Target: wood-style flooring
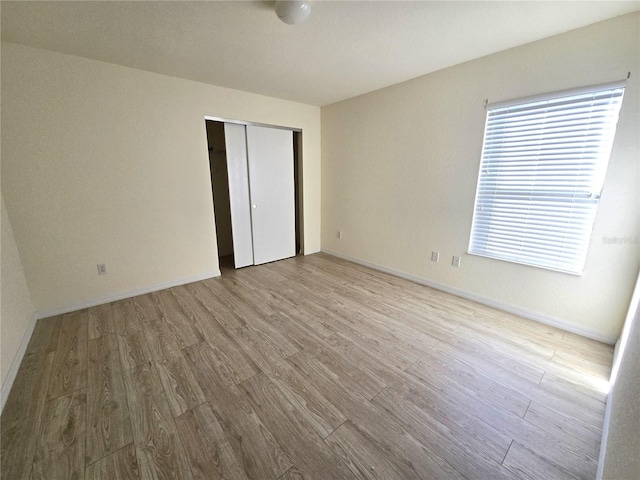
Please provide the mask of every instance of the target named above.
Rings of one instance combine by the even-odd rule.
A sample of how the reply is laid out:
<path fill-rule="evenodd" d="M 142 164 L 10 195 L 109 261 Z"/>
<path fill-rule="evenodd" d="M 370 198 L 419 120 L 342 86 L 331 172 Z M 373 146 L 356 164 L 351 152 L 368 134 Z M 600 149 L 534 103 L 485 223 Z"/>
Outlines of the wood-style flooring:
<path fill-rule="evenodd" d="M 328 479 L 595 479 L 612 353 L 612 347 L 322 254 L 317 254 L 239 270 L 223 269 L 223 276 L 39 321 L 1 418 L 1 479 L 98 480 L 181 479 Z"/>

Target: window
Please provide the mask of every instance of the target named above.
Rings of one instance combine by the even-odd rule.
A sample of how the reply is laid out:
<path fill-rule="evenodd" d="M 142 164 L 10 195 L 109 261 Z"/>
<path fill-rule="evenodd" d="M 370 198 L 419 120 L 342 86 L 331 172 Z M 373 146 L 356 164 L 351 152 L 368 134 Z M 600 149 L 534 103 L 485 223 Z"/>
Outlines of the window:
<path fill-rule="evenodd" d="M 488 105 L 482 154 L 471 235 L 469 253 L 529 265 L 576 274 L 582 273 L 612 145 L 626 82 L 611 84 Z"/>

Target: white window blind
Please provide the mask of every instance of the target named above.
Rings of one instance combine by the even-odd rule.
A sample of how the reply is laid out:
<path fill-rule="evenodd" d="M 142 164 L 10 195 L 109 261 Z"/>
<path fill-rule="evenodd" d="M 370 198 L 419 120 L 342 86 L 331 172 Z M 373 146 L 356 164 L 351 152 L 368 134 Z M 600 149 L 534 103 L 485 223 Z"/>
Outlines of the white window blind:
<path fill-rule="evenodd" d="M 470 243 L 469 253 L 576 274 L 582 273 L 612 145 L 626 82 L 618 83 L 488 105 L 484 139 Z"/>

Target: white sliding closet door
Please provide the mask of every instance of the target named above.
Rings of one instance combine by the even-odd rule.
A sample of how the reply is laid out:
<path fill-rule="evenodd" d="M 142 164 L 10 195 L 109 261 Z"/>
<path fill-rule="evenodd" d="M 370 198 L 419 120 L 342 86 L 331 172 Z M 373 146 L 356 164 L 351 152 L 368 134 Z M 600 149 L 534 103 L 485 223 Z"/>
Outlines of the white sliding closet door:
<path fill-rule="evenodd" d="M 251 218 L 251 208 L 248 177 L 246 131 L 244 125 L 225 123 L 224 127 L 228 174 L 234 258 L 235 267 L 238 268 L 254 264 Z"/>
<path fill-rule="evenodd" d="M 293 154 L 293 132 L 289 130 L 255 126 L 246 126 L 248 163 L 249 167 L 249 187 L 251 203 L 251 219 L 253 238 L 253 259 L 255 265 L 295 256 L 295 208 Z"/>

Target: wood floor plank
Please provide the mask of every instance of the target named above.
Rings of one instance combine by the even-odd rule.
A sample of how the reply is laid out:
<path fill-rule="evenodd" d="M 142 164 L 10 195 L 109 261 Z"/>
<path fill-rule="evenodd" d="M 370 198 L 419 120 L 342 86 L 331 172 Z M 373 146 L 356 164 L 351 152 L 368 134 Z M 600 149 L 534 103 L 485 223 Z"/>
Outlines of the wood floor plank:
<path fill-rule="evenodd" d="M 130 369 L 152 360 L 152 356 L 143 329 L 126 334 L 121 334 L 117 335 L 120 359 L 123 370 Z"/>
<path fill-rule="evenodd" d="M 165 479 L 176 478 L 187 480 L 193 479 L 183 446 L 177 434 L 173 418 L 163 392 L 160 380 L 153 364 L 148 363 L 123 372 L 127 391 L 135 447 L 139 450 L 138 461 L 142 478 Z"/>
<path fill-rule="evenodd" d="M 296 345 L 299 351 L 317 348 L 325 344 L 324 337 L 317 335 L 313 329 L 309 328 L 305 317 L 299 315 L 294 318 L 289 313 L 279 312 L 266 317 L 265 320 L 276 329 L 291 342 Z"/>
<path fill-rule="evenodd" d="M 520 367 L 524 366 L 540 369 L 546 373 L 555 375 L 577 384 L 582 384 L 588 388 L 596 390 L 601 389 L 606 385 L 608 378 L 600 373 L 577 368 L 573 368 L 553 360 L 545 356 L 538 355 L 534 352 L 522 348 L 518 345 L 508 341 L 462 326 L 456 330 L 456 337 L 460 337 L 467 341 L 470 339 L 484 345 L 484 349 L 492 350 L 498 352 L 500 356 L 507 365 L 510 361 Z"/>
<path fill-rule="evenodd" d="M 365 303 L 362 298 L 356 298 L 353 293 L 333 292 L 334 301 L 333 308 L 335 317 L 338 321 L 336 328 L 343 333 L 353 338 L 359 338 L 376 348 L 385 349 L 389 352 L 395 352 L 402 355 L 409 363 L 413 363 L 419 356 L 421 352 L 435 345 L 437 341 L 433 336 L 426 334 L 419 329 L 415 329 L 407 324 L 407 316 L 377 297 L 367 298 Z M 344 312 L 348 312 L 348 316 L 344 316 Z"/>
<path fill-rule="evenodd" d="M 214 348 L 218 353 L 219 358 L 223 361 L 227 369 L 232 373 L 235 383 L 239 384 L 260 372 L 260 368 L 256 364 L 251 356 L 247 355 L 233 337 L 225 332 L 218 335 L 219 327 L 215 326 L 215 322 L 211 322 L 203 328 L 203 332 L 206 339 L 206 343 Z"/>
<path fill-rule="evenodd" d="M 473 410 L 478 417 L 504 435 L 514 440 L 528 449 L 550 462 L 562 466 L 568 470 L 576 469 L 576 475 L 581 475 L 587 477 L 594 475 L 597 462 L 583 451 L 567 442 L 565 436 L 557 436 L 558 432 L 547 432 L 528 422 L 518 415 L 503 410 L 480 399 L 475 400 L 458 396 L 445 390 L 446 396 L 452 398 Z M 438 389 L 444 389 L 444 384 L 433 385 L 433 380 L 427 371 L 419 372 L 411 372 L 415 377 L 427 386 L 431 385 Z M 456 390 L 462 387 L 451 384 L 452 389 Z"/>
<path fill-rule="evenodd" d="M 86 387 L 87 347 L 88 336 L 87 331 L 87 310 L 80 311 L 64 315 L 61 322 L 61 327 L 53 371 L 50 378 L 47 398 L 51 399 L 71 393 L 82 388 Z"/>
<path fill-rule="evenodd" d="M 104 458 L 86 467 L 84 476 L 85 480 L 141 480 L 136 454 L 135 444 L 131 443 Z"/>
<path fill-rule="evenodd" d="M 168 291 L 172 298 L 173 303 L 177 306 L 182 314 L 181 321 L 190 327 L 199 342 L 203 340 L 201 332 L 199 331 L 198 318 L 203 312 L 199 303 L 193 299 L 188 290 L 183 286 L 178 286 Z"/>
<path fill-rule="evenodd" d="M 390 386 L 379 394 L 373 401 L 381 406 L 409 432 L 425 446 L 456 468 L 460 473 L 469 478 L 484 479 L 509 479 L 508 475 L 499 466 L 511 445 L 511 439 L 485 424 L 481 419 L 475 419 L 453 404 L 433 402 L 434 394 L 416 385 L 408 386 Z"/>
<path fill-rule="evenodd" d="M 112 307 L 114 331 L 119 335 L 132 334 L 141 330 L 144 316 L 137 306 L 133 299 L 129 299 L 121 300 L 113 303 Z"/>
<path fill-rule="evenodd" d="M 186 288 L 181 288 L 175 292 L 175 295 L 184 309 L 189 311 L 194 317 L 194 324 L 203 337 L 206 342 L 222 351 L 230 361 L 229 365 L 231 365 L 236 377 L 236 383 L 240 383 L 254 375 L 259 371 L 257 367 L 245 353 L 236 343 L 229 334 L 223 325 L 219 323 L 217 315 L 212 315 L 210 311 L 204 308 L 197 298 Z"/>
<path fill-rule="evenodd" d="M 332 452 L 320 438 L 303 416 L 287 399 L 265 374 L 259 374 L 242 383 L 241 387 L 248 395 L 251 404 L 267 427 L 306 479 L 349 478 L 349 472 L 344 464 L 336 462 Z"/>
<path fill-rule="evenodd" d="M 432 478 L 463 479 L 463 477 L 449 465 L 433 456 L 427 450 L 423 450 L 423 457 L 412 458 L 408 456 L 398 455 L 388 449 L 388 447 L 375 436 L 370 434 L 367 430 L 360 428 L 349 420 L 329 436 L 326 441 L 349 467 L 353 476 L 357 478 L 394 479 L 402 480 Z M 408 443 L 403 443 L 400 449 Z M 427 457 L 429 461 L 424 461 Z"/>
<path fill-rule="evenodd" d="M 271 376 L 280 376 L 287 368 L 286 360 L 282 357 L 264 337 L 250 327 L 243 327 L 230 331 L 230 336 L 233 340 L 253 362 L 257 366 L 259 371 Z"/>
<path fill-rule="evenodd" d="M 372 445 L 371 451 L 381 450 L 388 453 L 389 457 L 387 461 L 392 462 L 399 468 L 407 478 L 416 478 L 416 470 L 431 478 L 458 478 L 462 477 L 448 463 L 432 451 L 425 448 L 396 421 L 388 415 L 383 414 L 385 410 L 369 402 L 363 402 L 361 396 L 348 388 L 340 378 L 319 362 L 309 362 L 299 361 L 305 357 L 299 354 L 295 358 L 303 369 L 308 368 L 309 363 L 313 365 L 314 370 L 325 373 L 310 377 L 311 381 L 324 396 L 343 413 L 356 428 L 376 442 L 365 442 L 366 445 Z M 350 466 L 354 459 L 349 460 L 342 458 Z M 326 438 L 328 442 L 333 434 Z"/>
<path fill-rule="evenodd" d="M 237 458 L 209 404 L 205 403 L 176 418 L 176 425 L 189 459 L 191 467 L 195 480 L 249 480 Z"/>
<path fill-rule="evenodd" d="M 307 329 L 312 331 L 316 335 L 321 338 L 325 338 L 336 332 L 330 311 L 311 301 L 307 300 L 292 311 L 286 312 L 292 320 L 304 325 Z M 291 289 L 282 293 L 285 295 L 304 298 L 304 294 L 311 291 L 311 289 L 298 285 L 295 292 Z"/>
<path fill-rule="evenodd" d="M 314 429 L 321 438 L 325 438 L 336 428 L 346 420 L 345 416 L 333 405 L 298 371 L 279 355 L 262 337 L 254 335 L 250 329 L 246 327 L 232 331 L 233 337 L 238 343 L 253 359 L 263 372 L 289 401 L 295 406 L 298 411 Z"/>
<path fill-rule="evenodd" d="M 461 393 L 498 406 L 502 409 L 522 417 L 525 413 L 531 400 L 518 391 L 502 385 L 490 378 L 484 376 L 473 367 L 450 357 L 449 358 L 426 351 L 424 357 L 405 371 L 422 379 L 428 376 L 433 385 L 439 383 L 445 384 L 449 383 L 459 386 Z"/>
<path fill-rule="evenodd" d="M 532 401 L 524 417 L 526 421 L 556 436 L 564 439 L 564 441 L 577 447 L 593 458 L 598 458 L 599 454 L 602 433 L 600 428 L 594 428 L 590 422 L 586 422 L 573 415 L 562 414 L 536 402 Z"/>
<path fill-rule="evenodd" d="M 569 332 L 562 331 L 562 338 L 560 345 L 570 346 L 577 354 L 586 356 L 588 358 L 600 358 L 603 362 L 613 358 L 613 351 L 610 345 Z"/>
<path fill-rule="evenodd" d="M 313 351 L 304 351 L 288 358 L 287 361 L 312 381 L 322 376 L 326 376 L 329 381 L 336 384 L 340 387 L 336 391 L 347 391 L 354 395 L 359 395 L 364 400 L 370 400 L 386 387 L 385 383 L 370 372 L 353 364 L 345 357 L 330 348 Z"/>
<path fill-rule="evenodd" d="M 282 358 L 286 358 L 300 351 L 304 347 L 302 347 L 291 341 L 270 324 L 262 319 L 253 319 L 246 328 L 250 329 L 254 335 L 259 335 L 264 341 L 268 342 L 271 346 Z"/>
<path fill-rule="evenodd" d="M 170 362 L 182 357 L 180 342 L 176 337 L 175 332 L 175 327 L 162 320 L 157 320 L 143 323 L 143 329 L 151 357 L 155 362 L 165 361 Z"/>
<path fill-rule="evenodd" d="M 401 466 L 396 465 L 394 461 L 387 458 L 382 450 L 376 447 L 375 441 L 357 429 L 351 422 L 347 422 L 330 435 L 326 440 L 327 444 L 333 449 L 350 470 L 352 478 L 374 479 L 405 480 L 406 474 Z"/>
<path fill-rule="evenodd" d="M 542 362 L 534 362 L 528 361 L 533 357 L 517 354 L 518 348 L 508 349 L 502 344 L 498 344 L 488 341 L 486 337 L 479 337 L 467 334 L 467 331 L 461 331 L 456 331 L 455 336 L 449 338 L 444 342 L 435 347 L 437 349 L 444 345 L 448 345 L 463 352 L 466 352 L 480 359 L 486 359 L 495 365 L 498 365 L 529 381 L 539 383 L 545 373 L 545 369 L 542 365 Z"/>
<path fill-rule="evenodd" d="M 279 476 L 278 480 L 304 480 L 304 477 L 295 466 L 293 467 L 292 467 L 280 477 Z"/>
<path fill-rule="evenodd" d="M 181 357 L 168 361 L 157 362 L 156 367 L 158 371 L 168 403 L 174 417 L 181 415 L 191 409 L 205 402 L 206 400 L 199 384 L 185 358 Z"/>
<path fill-rule="evenodd" d="M 166 290 L 150 294 L 153 300 L 157 305 L 161 315 L 160 320 L 165 324 L 170 326 L 181 349 L 194 344 L 203 340 L 202 336 L 193 326 L 182 310 L 175 297 L 170 290 Z"/>
<path fill-rule="evenodd" d="M 2 413 L 0 424 L 1 428 L 1 454 L 0 461 L 3 477 L 8 479 L 25 480 L 29 478 L 42 422 L 47 394 L 48 379 L 51 375 L 55 358 L 55 352 L 36 354 L 25 355 Z"/>
<path fill-rule="evenodd" d="M 514 345 L 523 351 L 533 353 L 542 358 L 552 359 L 557 345 L 561 338 L 553 339 L 545 337 L 536 337 L 532 335 L 523 335 L 517 328 L 517 324 L 511 323 L 511 328 L 506 329 L 504 326 L 493 321 L 494 315 L 489 316 L 485 310 L 480 314 L 476 311 L 472 318 L 475 319 L 481 318 L 485 321 L 466 321 L 458 328 L 479 335 L 492 337 L 510 345 Z"/>
<path fill-rule="evenodd" d="M 339 406 L 358 430 L 364 433 L 371 439 L 375 440 L 376 448 L 385 452 L 389 461 L 393 463 L 400 468 L 406 478 L 448 478 L 452 479 L 463 478 L 461 474 L 435 451 L 430 449 L 413 436 L 391 417 L 384 414 L 384 410 L 372 405 L 367 405 L 363 408 L 358 408 L 355 403 L 350 406 Z"/>
<path fill-rule="evenodd" d="M 303 297 L 305 299 L 310 296 L 322 305 L 330 305 L 321 298 L 328 296 L 349 302 L 340 306 L 348 306 L 353 299 L 358 300 L 358 310 L 382 313 L 387 320 L 402 320 L 404 331 L 409 324 L 414 328 L 430 335 L 430 331 L 423 329 L 425 307 L 429 307 L 428 302 L 429 298 L 420 297 L 420 302 L 415 304 L 413 311 L 405 307 L 412 298 L 404 294 L 408 287 L 418 287 L 417 292 L 422 293 L 427 289 L 421 286 L 410 285 L 406 282 L 398 282 L 397 278 L 377 272 L 373 275 L 371 270 L 350 264 L 339 270 L 340 278 L 336 280 L 335 259 L 332 259 L 332 265 L 327 268 L 327 263 L 322 261 L 313 263 L 319 268 L 305 269 L 306 275 L 300 278 L 296 277 L 296 287 L 308 277 L 312 277 L 313 283 Z M 442 320 L 440 325 L 450 331 L 455 329 L 457 325 L 449 317 Z M 325 291 L 317 287 L 318 280 L 327 281 L 334 286 Z M 376 291 L 385 291 L 384 302 L 380 301 L 380 296 L 375 294 Z M 327 275 L 317 275 L 320 268 Z M 314 292 L 320 292 L 321 296 L 314 296 Z M 394 303 L 393 295 L 395 291 L 397 296 Z M 439 293 L 435 291 L 431 291 L 435 296 Z M 383 326 L 386 322 L 381 322 L 378 326 Z M 363 282 L 363 275 L 367 280 Z M 367 284 L 364 288 L 359 286 Z"/>
<path fill-rule="evenodd" d="M 110 303 L 88 308 L 88 333 L 89 341 L 103 336 L 115 332 L 113 311 L 112 310 L 112 305 Z"/>
<path fill-rule="evenodd" d="M 211 279 L 200 282 L 200 285 L 209 290 L 208 294 L 211 301 L 217 303 L 222 311 L 226 311 L 227 315 L 222 316 L 220 320 L 224 322 L 228 321 L 236 324 L 236 328 L 247 325 L 247 319 L 256 315 L 255 310 L 249 305 L 239 299 L 233 290 L 223 278 L 218 279 Z M 228 312 L 232 312 L 232 316 L 228 316 Z"/>
<path fill-rule="evenodd" d="M 516 385 L 518 390 L 527 389 L 528 392 L 533 386 L 538 386 L 545 373 L 542 368 L 532 368 L 525 364 L 502 357 L 498 351 L 488 349 L 478 342 L 458 338 L 452 343 L 441 342 L 433 348 L 433 352 L 445 358 L 449 357 L 454 358 L 467 365 L 475 366 L 493 379 L 508 387 Z"/>
<path fill-rule="evenodd" d="M 133 441 L 127 398 L 119 355 L 116 335 L 112 333 L 90 341 L 89 346 L 87 378 L 87 409 L 88 413 L 85 464 L 90 464 L 120 449 Z"/>
<path fill-rule="evenodd" d="M 555 350 L 552 360 L 561 365 L 584 372 L 584 373 L 598 376 L 602 378 L 608 378 L 610 374 L 613 360 L 613 356 L 611 352 L 594 351 L 592 350 L 589 355 L 584 355 L 579 348 L 572 345 L 560 344 Z"/>
<path fill-rule="evenodd" d="M 329 345 L 343 354 L 346 358 L 350 358 L 356 363 L 374 374 L 385 382 L 385 386 L 394 382 L 402 369 L 397 367 L 392 362 L 386 361 L 389 359 L 383 353 L 382 356 L 370 351 L 363 345 L 356 340 L 352 342 L 352 338 L 346 336 L 341 333 L 336 333 L 327 338 L 326 341 Z"/>
<path fill-rule="evenodd" d="M 441 343 L 434 348 L 433 353 L 437 352 L 446 357 L 453 357 L 467 365 L 473 366 L 479 372 L 479 376 L 487 376 L 504 386 L 519 392 L 537 404 L 546 406 L 561 415 L 578 419 L 589 425 L 601 436 L 601 429 L 600 420 L 602 416 L 600 407 L 594 411 L 587 406 L 583 406 L 581 401 L 576 401 L 576 390 L 583 388 L 579 385 L 574 384 L 566 385 L 563 381 L 552 376 L 546 380 L 547 375 L 543 371 L 526 373 L 527 367 L 516 363 L 508 367 L 501 362 L 498 352 L 485 352 L 481 350 L 475 350 L 475 346 L 466 347 L 464 342 L 459 342 L 454 346 Z M 540 385 L 542 380 L 544 386 Z"/>
<path fill-rule="evenodd" d="M 62 320 L 62 315 L 58 315 L 56 316 L 38 320 L 25 354 L 26 355 L 37 353 L 48 353 L 56 350 L 58 342 Z"/>
<path fill-rule="evenodd" d="M 420 365 L 428 365 L 429 369 L 433 369 L 448 378 L 454 379 L 458 383 L 463 384 L 469 390 L 474 392 L 477 396 L 502 405 L 506 409 L 523 416 L 532 398 L 517 386 L 521 383 L 511 375 L 491 365 L 487 366 L 479 364 L 475 361 L 449 354 L 443 349 L 437 348 L 426 352 L 421 361 L 411 368 L 416 368 Z M 507 377 L 507 381 L 502 381 L 503 377 Z M 529 385 L 530 390 L 534 385 Z"/>
<path fill-rule="evenodd" d="M 300 370 L 318 390 L 323 392 L 327 398 L 331 398 L 332 403 L 342 410 L 341 406 L 346 407 L 347 411 L 353 407 L 353 403 L 363 403 L 368 406 L 370 400 L 366 394 L 366 390 L 361 391 L 358 385 L 352 376 L 354 372 L 341 369 L 336 363 L 326 361 L 326 353 L 308 352 L 304 351 L 287 359 L 296 369 Z M 367 376 L 364 372 L 362 376 Z M 367 403 L 362 401 L 367 399 Z"/>
<path fill-rule="evenodd" d="M 570 401 L 573 405 L 584 407 L 590 411 L 602 413 L 606 407 L 606 395 L 604 391 L 608 386 L 603 384 L 601 389 L 587 388 L 583 385 L 579 383 L 574 383 L 552 373 L 545 373 L 540 383 L 540 387 L 544 390 L 566 400 Z"/>
<path fill-rule="evenodd" d="M 238 328 L 245 326 L 245 322 L 241 318 L 230 306 L 222 302 L 213 292 L 212 288 L 215 288 L 215 285 L 208 286 L 203 282 L 198 282 L 184 286 L 191 294 L 209 314 L 213 318 L 223 326 L 227 330 Z"/>
<path fill-rule="evenodd" d="M 475 320 L 495 326 L 508 325 L 508 330 L 512 333 L 517 332 L 524 338 L 534 339 L 540 343 L 545 343 L 548 345 L 556 345 L 561 343 L 565 332 L 558 328 L 546 324 L 540 325 L 523 318 L 514 314 L 507 312 L 485 305 L 465 302 L 462 298 L 456 302 L 465 305 L 471 306 L 473 313 L 470 319 Z M 470 323 L 479 323 L 473 321 Z"/>
<path fill-rule="evenodd" d="M 266 318 L 272 315 L 279 314 L 281 310 L 272 308 L 267 310 L 263 313 L 266 302 L 262 300 L 250 290 L 246 289 L 240 289 L 238 295 L 242 300 L 253 307 L 256 312 L 260 312 L 260 314 L 247 317 L 247 326 L 258 332 L 268 341 L 272 344 L 273 348 L 277 350 L 283 358 L 285 358 L 296 353 L 304 348 L 304 345 L 299 344 L 294 338 L 287 337 L 281 333 L 279 329 L 274 327 Z M 270 298 L 278 298 L 271 294 L 266 294 Z M 279 303 L 283 303 L 281 299 Z"/>
<path fill-rule="evenodd" d="M 207 399 L 214 413 L 218 419 L 236 456 L 250 479 L 273 479 L 281 475 L 293 465 L 289 458 L 263 422 L 236 383 L 236 376 L 225 359 L 221 351 L 207 344 L 203 343 L 185 349 L 186 356 L 201 385 Z"/>
<path fill-rule="evenodd" d="M 364 354 L 383 359 L 383 363 L 401 370 L 405 370 L 415 363 L 421 357 L 417 353 L 407 346 L 383 336 L 376 332 L 363 333 L 368 328 L 363 325 L 347 325 L 344 321 L 336 327 L 338 332 L 327 338 L 334 339 L 339 336 L 343 338 L 348 338 L 349 343 L 356 345 L 360 351 L 365 352 Z"/>
<path fill-rule="evenodd" d="M 557 480 L 566 480 L 589 479 L 594 477 L 586 476 L 576 476 L 561 467 L 538 455 L 516 442 L 514 442 L 504 460 L 503 465 L 518 478 L 526 480 L 552 479 Z"/>
<path fill-rule="evenodd" d="M 151 294 L 145 294 L 131 298 L 133 304 L 139 318 L 142 323 L 156 321 L 162 318 L 162 316 L 159 305 L 155 302 Z"/>
<path fill-rule="evenodd" d="M 423 348 L 433 346 L 436 342 L 435 338 L 421 329 L 408 329 L 407 316 L 385 303 L 381 302 L 376 298 L 368 298 L 366 303 L 359 302 L 352 294 L 345 294 L 342 290 L 331 290 L 320 293 L 317 288 L 301 290 L 304 299 L 312 298 L 313 304 L 324 303 L 324 310 L 330 312 L 328 321 L 331 325 L 330 329 L 334 332 L 341 327 L 354 328 L 364 341 L 369 341 L 393 343 L 392 351 L 401 351 L 415 362 L 415 355 Z M 343 312 L 349 312 L 347 323 L 340 321 Z M 333 302 L 327 305 L 323 300 L 327 295 L 332 297 Z M 306 301 L 301 307 L 308 306 L 310 302 Z M 395 324 L 401 322 L 401 328 L 397 328 Z M 301 285 L 297 283 L 294 288 L 300 289 Z M 316 310 L 321 309 L 318 305 L 314 305 Z M 303 321 L 307 321 L 308 314 Z"/>
<path fill-rule="evenodd" d="M 42 426 L 30 479 L 35 480 L 62 479 L 75 479 L 82 480 L 84 476 L 84 452 L 86 420 L 86 393 L 84 389 L 64 396 L 58 397 L 47 402 L 43 416 Z"/>

